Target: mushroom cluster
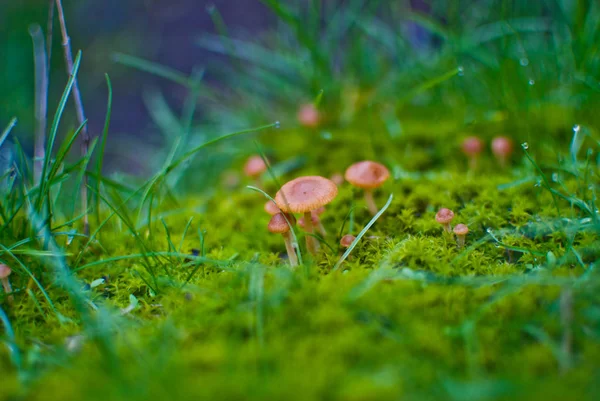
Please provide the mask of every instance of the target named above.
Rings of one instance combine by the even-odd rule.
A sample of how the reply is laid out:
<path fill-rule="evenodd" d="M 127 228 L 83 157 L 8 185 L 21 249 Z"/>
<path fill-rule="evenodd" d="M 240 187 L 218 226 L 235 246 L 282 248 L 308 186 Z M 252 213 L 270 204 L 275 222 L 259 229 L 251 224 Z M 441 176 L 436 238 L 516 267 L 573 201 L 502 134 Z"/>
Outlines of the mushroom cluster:
<path fill-rule="evenodd" d="M 513 151 L 513 143 L 510 138 L 503 136 L 497 136 L 492 141 L 490 147 L 492 152 L 499 164 L 501 168 L 505 168 L 508 164 L 508 162 Z M 475 170 L 477 167 L 479 158 L 484 149 L 484 143 L 480 138 L 473 136 L 469 136 L 462 141 L 462 150 L 469 160 L 469 166 L 470 170 Z"/>
<path fill-rule="evenodd" d="M 452 229 L 451 223 L 455 215 L 453 211 L 447 208 L 442 208 L 438 210 L 435 216 L 435 220 L 441 225 L 446 233 L 450 234 L 454 233 L 457 238 L 457 244 L 459 248 L 462 248 L 465 244 L 466 237 L 469 231 L 468 227 L 464 224 L 458 224 Z"/>

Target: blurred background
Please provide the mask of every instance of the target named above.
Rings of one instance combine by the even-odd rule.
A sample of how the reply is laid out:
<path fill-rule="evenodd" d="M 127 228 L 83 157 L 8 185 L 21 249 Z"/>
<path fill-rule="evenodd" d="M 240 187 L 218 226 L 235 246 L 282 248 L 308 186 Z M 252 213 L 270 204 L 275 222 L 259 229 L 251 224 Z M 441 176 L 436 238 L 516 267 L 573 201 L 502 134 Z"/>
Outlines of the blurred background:
<path fill-rule="evenodd" d="M 303 149 L 312 134 L 318 140 L 372 136 L 374 131 L 399 144 L 417 138 L 425 146 L 470 132 L 512 132 L 518 142 L 544 137 L 568 142 L 574 122 L 595 126 L 597 119 L 600 67 L 600 6 L 596 0 L 546 0 L 536 1 L 496 0 L 334 0 L 328 1 L 306 0 L 109 0 L 103 1 L 63 0 L 73 51 L 83 50 L 80 85 L 92 135 L 100 135 L 106 111 L 107 89 L 104 74 L 109 73 L 114 89 L 112 117 L 106 167 L 108 173 L 123 172 L 137 176 L 152 174 L 172 150 L 180 152 L 209 138 L 235 130 L 280 121 L 290 138 L 298 127 L 297 112 L 305 104 L 317 105 L 321 117 L 318 128 L 310 128 L 294 149 Z M 32 42 L 28 29 L 36 23 L 47 33 L 48 0 L 20 0 L 0 2 L 0 51 L 3 61 L 0 72 L 0 125 L 4 127 L 13 115 L 20 120 L 14 132 L 30 150 L 34 125 L 34 76 Z M 51 117 L 67 79 L 59 29 L 55 18 L 51 62 L 49 112 Z M 198 163 L 226 165 L 232 159 L 255 152 L 253 143 L 236 143 L 222 150 L 218 159 L 211 159 L 211 154 L 200 155 Z M 435 158 L 408 166 L 419 169 L 435 168 Z M 73 115 L 64 122 L 61 132 L 77 128 Z M 420 121 L 428 126 L 414 130 L 410 121 Z"/>

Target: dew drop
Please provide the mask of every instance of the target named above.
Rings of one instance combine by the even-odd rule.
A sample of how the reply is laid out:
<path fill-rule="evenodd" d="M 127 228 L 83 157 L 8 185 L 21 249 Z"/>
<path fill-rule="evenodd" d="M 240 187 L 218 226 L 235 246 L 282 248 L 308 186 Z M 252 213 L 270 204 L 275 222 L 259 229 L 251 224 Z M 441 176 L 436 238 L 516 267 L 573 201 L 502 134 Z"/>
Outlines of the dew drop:
<path fill-rule="evenodd" d="M 276 121 L 274 124 L 274 128 L 279 129 L 281 124 L 280 125 L 280 121 Z"/>
<path fill-rule="evenodd" d="M 559 177 L 558 172 L 557 174 L 556 172 L 552 174 L 552 178 L 553 182 L 557 182 L 559 181 Z"/>
<path fill-rule="evenodd" d="M 487 228 L 486 231 L 488 233 L 492 233 L 492 229 L 491 228 Z"/>
<path fill-rule="evenodd" d="M 572 128 L 574 133 L 578 133 L 579 132 L 581 128 L 579 124 L 577 124 L 572 127 L 574 128 Z"/>
<path fill-rule="evenodd" d="M 332 140 L 333 136 L 331 132 L 328 132 L 326 131 L 321 133 L 321 138 L 325 140 Z"/>
<path fill-rule="evenodd" d="M 529 86 L 530 85 L 531 86 L 535 85 L 535 80 L 531 79 L 528 81 Z"/>
<path fill-rule="evenodd" d="M 520 65 L 524 67 L 529 65 L 529 61 L 526 57 L 522 57 L 524 58 L 521 58 L 519 62 L 520 62 Z"/>
<path fill-rule="evenodd" d="M 457 68 L 458 76 L 464 76 L 464 70 L 463 66 L 458 66 Z"/>
<path fill-rule="evenodd" d="M 525 142 L 521 144 L 521 147 L 525 150 L 526 150 L 530 147 L 529 146 L 527 142 Z"/>

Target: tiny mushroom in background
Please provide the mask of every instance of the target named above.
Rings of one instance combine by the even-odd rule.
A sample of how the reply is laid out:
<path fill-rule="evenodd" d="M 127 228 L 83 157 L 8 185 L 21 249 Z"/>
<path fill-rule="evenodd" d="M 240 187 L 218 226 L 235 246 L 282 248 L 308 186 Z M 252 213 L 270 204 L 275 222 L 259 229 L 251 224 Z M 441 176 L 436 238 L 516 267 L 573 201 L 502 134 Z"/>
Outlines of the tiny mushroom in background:
<path fill-rule="evenodd" d="M 473 136 L 465 138 L 462 144 L 462 150 L 465 155 L 469 158 L 469 167 L 472 171 L 477 168 L 478 160 L 480 155 L 483 150 L 484 146 L 483 141 L 477 137 Z"/>
<path fill-rule="evenodd" d="M 500 137 L 496 137 L 492 140 L 491 147 L 492 152 L 502 167 L 504 168 L 508 163 L 509 158 L 513 151 L 513 143 L 511 139 L 503 136 L 498 136 Z"/>
<path fill-rule="evenodd" d="M 435 214 L 435 219 L 438 223 L 442 225 L 444 229 L 447 233 L 451 233 L 452 231 L 450 223 L 451 223 L 454 217 L 454 212 L 451 210 L 447 208 L 442 208 Z"/>
<path fill-rule="evenodd" d="M 282 234 L 285 244 L 288 256 L 288 259 L 292 267 L 298 266 L 298 260 L 297 255 L 294 248 L 292 244 L 292 237 L 288 220 L 291 225 L 295 224 L 295 219 L 293 215 L 285 215 L 285 218 L 282 212 L 277 214 L 273 215 L 271 219 L 268 224 L 268 229 L 271 233 L 275 233 Z"/>
<path fill-rule="evenodd" d="M 340 241 L 340 246 L 345 249 L 347 249 L 353 243 L 356 238 L 354 235 L 348 234 L 342 237 Z"/>
<path fill-rule="evenodd" d="M 309 128 L 315 128 L 319 125 L 321 118 L 320 114 L 315 105 L 310 103 L 301 105 L 298 111 L 297 116 L 298 122 L 303 126 Z"/>
<path fill-rule="evenodd" d="M 317 253 L 319 245 L 313 236 L 312 212 L 329 203 L 337 196 L 338 190 L 336 185 L 331 181 L 326 178 L 318 176 L 306 176 L 297 178 L 284 184 L 275 196 L 275 200 L 280 209 L 286 213 L 300 213 L 304 215 L 307 250 L 313 254 Z"/>
<path fill-rule="evenodd" d="M 7 300 L 9 304 L 13 302 L 13 296 L 11 295 L 12 291 L 12 288 L 8 277 L 12 272 L 12 271 L 9 266 L 8 266 L 4 264 L 0 264 L 0 280 L 5 293 L 8 295 Z"/>
<path fill-rule="evenodd" d="M 374 215 L 379 211 L 373 197 L 373 190 L 383 185 L 385 181 L 389 178 L 390 174 L 389 170 L 382 164 L 372 161 L 363 161 L 352 164 L 346 171 L 345 178 L 351 185 L 364 189 L 364 195 L 367 206 L 372 215 Z"/>
<path fill-rule="evenodd" d="M 344 182 L 344 176 L 340 173 L 335 173 L 331 175 L 330 180 L 334 182 L 337 186 L 341 186 Z"/>
<path fill-rule="evenodd" d="M 267 170 L 267 166 L 261 156 L 255 155 L 249 158 L 244 166 L 244 174 L 248 177 L 254 180 L 257 185 L 260 185 L 260 176 Z"/>
<path fill-rule="evenodd" d="M 457 237 L 457 244 L 459 248 L 462 248 L 465 244 L 465 240 L 469 230 L 467 226 L 463 224 L 457 224 L 454 228 L 454 232 Z"/>
<path fill-rule="evenodd" d="M 277 204 L 270 200 L 269 200 L 265 203 L 264 208 L 265 212 L 266 212 L 272 216 L 277 214 L 281 212 Z"/>

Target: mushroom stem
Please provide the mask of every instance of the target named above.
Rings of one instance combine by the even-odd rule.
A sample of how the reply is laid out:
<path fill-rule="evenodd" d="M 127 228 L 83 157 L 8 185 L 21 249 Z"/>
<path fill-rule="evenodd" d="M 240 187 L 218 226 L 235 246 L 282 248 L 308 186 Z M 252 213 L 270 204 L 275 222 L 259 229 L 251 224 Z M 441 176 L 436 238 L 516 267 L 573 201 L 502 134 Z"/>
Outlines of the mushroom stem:
<path fill-rule="evenodd" d="M 379 209 L 378 208 L 375 202 L 373 195 L 373 191 L 369 189 L 365 189 L 364 193 L 364 197 L 368 208 L 370 212 L 372 215 L 376 215 Z"/>
<path fill-rule="evenodd" d="M 311 254 L 315 255 L 318 251 L 319 246 L 312 234 L 314 231 L 312 221 L 312 217 L 311 212 L 305 212 L 304 215 L 305 226 L 306 238 L 306 243 L 307 249 Z"/>
<path fill-rule="evenodd" d="M 442 225 L 444 226 L 443 227 L 445 231 L 446 232 L 450 234 L 452 234 L 452 227 L 450 223 L 446 223 Z M 463 241 L 464 243 L 464 239 L 463 237 Z"/>
<path fill-rule="evenodd" d="M 323 238 L 324 237 L 327 235 L 327 232 L 322 223 L 319 217 L 317 220 L 317 225 L 316 227 L 319 232 Z"/>
<path fill-rule="evenodd" d="M 292 268 L 298 266 L 298 258 L 295 250 L 292 244 L 292 238 L 291 231 L 287 231 L 289 232 L 282 234 L 285 244 L 288 256 L 288 259 Z"/>
<path fill-rule="evenodd" d="M 9 304 L 12 304 L 14 298 L 12 294 L 12 288 L 8 277 L 6 277 L 1 279 L 3 289 L 8 296 L 7 295 L 7 300 Z"/>
<path fill-rule="evenodd" d="M 460 248 L 464 247 L 465 243 L 466 235 L 457 235 L 457 244 L 458 248 Z"/>

